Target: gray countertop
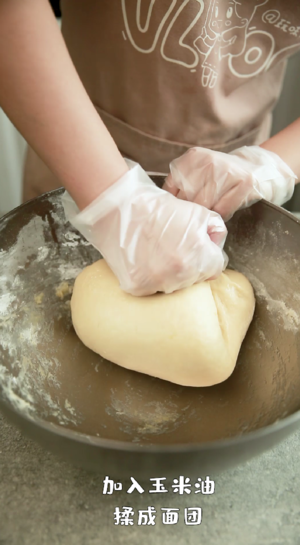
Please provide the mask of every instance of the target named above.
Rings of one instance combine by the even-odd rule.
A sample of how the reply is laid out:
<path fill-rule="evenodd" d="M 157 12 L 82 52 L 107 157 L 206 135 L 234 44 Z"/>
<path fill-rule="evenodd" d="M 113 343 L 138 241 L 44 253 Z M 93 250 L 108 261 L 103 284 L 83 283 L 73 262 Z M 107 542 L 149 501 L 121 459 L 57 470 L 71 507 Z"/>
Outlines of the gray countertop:
<path fill-rule="evenodd" d="M 215 482 L 215 493 L 211 495 L 178 495 L 171 491 L 167 494 L 141 494 L 136 491 L 130 495 L 123 491 L 116 491 L 111 495 L 103 495 L 103 475 L 92 474 L 66 463 L 26 438 L 0 415 L 0 545 L 84 545 L 140 543 L 171 545 L 176 539 L 176 544 L 235 545 L 300 545 L 300 432 L 296 433 L 272 450 L 236 468 L 217 475 L 209 475 Z M 140 526 L 135 518 L 133 526 L 114 525 L 114 511 L 117 506 L 131 506 L 137 515 L 138 510 L 154 506 L 157 512 L 156 525 Z M 188 527 L 184 521 L 184 508 L 194 506 L 202 507 L 202 524 Z M 165 507 L 180 508 L 178 525 L 162 525 L 160 509 Z"/>

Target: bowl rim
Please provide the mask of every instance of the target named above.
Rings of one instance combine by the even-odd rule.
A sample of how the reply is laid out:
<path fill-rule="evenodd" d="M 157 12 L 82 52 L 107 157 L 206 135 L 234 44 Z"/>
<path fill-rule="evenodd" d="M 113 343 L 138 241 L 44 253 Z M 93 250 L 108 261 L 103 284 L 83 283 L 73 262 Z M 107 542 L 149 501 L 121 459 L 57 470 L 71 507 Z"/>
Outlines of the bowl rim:
<path fill-rule="evenodd" d="M 295 423 L 300 422 L 300 409 L 297 411 L 281 419 L 277 419 L 274 423 L 262 427 L 244 434 L 236 435 L 232 437 L 200 443 L 191 443 L 153 444 L 142 444 L 96 436 L 82 433 L 54 423 L 48 422 L 37 416 L 30 416 L 24 412 L 17 409 L 6 398 L 0 397 L 0 405 L 5 405 L 8 411 L 14 413 L 29 423 L 38 427 L 51 434 L 57 435 L 74 442 L 92 446 L 105 450 L 124 451 L 134 453 L 164 454 L 177 453 L 190 453 L 194 452 L 203 453 L 213 450 L 225 450 L 228 448 L 246 444 L 272 435 L 288 427 L 293 427 Z"/>

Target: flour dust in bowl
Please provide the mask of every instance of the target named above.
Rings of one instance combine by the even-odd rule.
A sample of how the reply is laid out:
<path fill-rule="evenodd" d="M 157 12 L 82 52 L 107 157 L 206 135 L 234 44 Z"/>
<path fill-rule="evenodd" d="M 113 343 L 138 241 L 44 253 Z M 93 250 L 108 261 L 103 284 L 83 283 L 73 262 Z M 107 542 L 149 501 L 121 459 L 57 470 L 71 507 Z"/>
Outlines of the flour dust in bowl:
<path fill-rule="evenodd" d="M 162 475 L 173 477 L 184 472 L 190 476 L 208 471 L 219 470 L 238 463 L 271 447 L 297 428 L 300 422 L 300 243 L 300 222 L 283 210 L 264 202 L 237 213 L 228 225 L 229 231 L 226 247 L 231 267 L 246 275 L 254 288 L 256 300 L 255 315 L 241 349 L 235 370 L 230 378 L 221 384 L 206 388 L 184 387 L 126 369 L 105 360 L 84 346 L 76 335 L 71 322 L 70 299 L 75 278 L 82 269 L 99 258 L 99 253 L 65 222 L 61 201 L 62 190 L 55 190 L 16 209 L 0 220 L 0 408 L 26 433 L 50 449 L 76 464 L 114 476 L 144 478 Z M 154 176 L 154 182 L 161 183 L 160 177 Z"/>

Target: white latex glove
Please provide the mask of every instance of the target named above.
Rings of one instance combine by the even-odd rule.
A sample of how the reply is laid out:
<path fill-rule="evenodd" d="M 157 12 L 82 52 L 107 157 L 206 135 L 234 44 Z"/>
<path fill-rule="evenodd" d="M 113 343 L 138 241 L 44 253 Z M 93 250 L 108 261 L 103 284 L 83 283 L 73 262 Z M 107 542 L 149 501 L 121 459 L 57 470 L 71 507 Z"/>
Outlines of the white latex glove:
<path fill-rule="evenodd" d="M 227 265 L 227 257 L 222 250 L 227 232 L 224 222 L 219 215 L 201 206 L 177 199 L 169 193 L 158 188 L 140 166 L 135 164 L 124 176 L 105 191 L 87 207 L 80 212 L 75 203 L 67 192 L 63 195 L 63 203 L 67 219 L 99 250 L 118 279 L 122 289 L 134 295 L 148 295 L 159 291 L 170 293 L 198 282 L 217 277 Z"/>
<path fill-rule="evenodd" d="M 183 155 L 171 162 L 170 171 L 163 188 L 179 198 L 195 202 L 219 213 L 225 221 L 231 218 L 236 210 L 247 207 L 263 198 L 277 205 L 281 205 L 292 197 L 297 177 L 286 163 L 276 154 L 258 146 L 244 146 L 228 154 L 199 147 L 192 148 Z"/>

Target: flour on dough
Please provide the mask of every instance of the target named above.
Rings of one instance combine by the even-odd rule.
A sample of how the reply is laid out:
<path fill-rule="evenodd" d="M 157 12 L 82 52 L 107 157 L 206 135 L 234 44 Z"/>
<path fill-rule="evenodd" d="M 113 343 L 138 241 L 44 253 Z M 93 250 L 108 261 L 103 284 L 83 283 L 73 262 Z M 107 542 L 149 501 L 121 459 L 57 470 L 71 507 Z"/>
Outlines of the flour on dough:
<path fill-rule="evenodd" d="M 235 271 L 227 270 L 216 280 L 203 282 L 170 294 L 159 293 L 144 297 L 136 297 L 122 291 L 116 278 L 103 259 L 87 267 L 80 273 L 75 282 L 71 303 L 72 321 L 77 334 L 85 345 L 108 360 L 126 368 L 140 372 L 182 385 L 198 387 L 214 385 L 227 379 L 234 370 L 241 345 L 253 316 L 255 302 L 252 286 L 244 275 Z"/>

